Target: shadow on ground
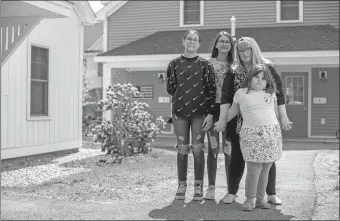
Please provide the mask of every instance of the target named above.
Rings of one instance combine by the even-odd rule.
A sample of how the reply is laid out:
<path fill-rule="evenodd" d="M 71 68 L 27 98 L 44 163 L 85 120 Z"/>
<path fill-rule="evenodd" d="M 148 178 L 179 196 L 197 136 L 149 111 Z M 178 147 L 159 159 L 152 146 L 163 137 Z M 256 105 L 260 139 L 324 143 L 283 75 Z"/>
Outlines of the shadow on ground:
<path fill-rule="evenodd" d="M 71 154 L 79 152 L 79 148 L 75 148 L 75 149 L 66 150 L 53 152 L 42 154 L 28 156 L 9 159 L 1 160 L 1 172 L 8 171 L 17 170 L 30 166 L 34 167 L 32 166 L 46 165 L 52 163 L 59 158 L 70 155 Z"/>
<path fill-rule="evenodd" d="M 179 220 L 289 220 L 295 217 L 291 215 L 286 215 L 282 214 L 280 210 L 276 209 L 273 205 L 271 209 L 266 210 L 255 208 L 251 212 L 241 211 L 241 204 L 235 202 L 235 203 L 227 205 L 220 201 L 217 203 L 214 201 L 192 201 L 188 203 L 181 200 L 174 200 L 171 204 L 163 208 L 159 209 L 155 209 L 149 212 L 149 216 L 154 219 Z"/>
<path fill-rule="evenodd" d="M 339 143 L 332 143 L 312 142 L 297 142 L 285 141 L 287 142 L 283 142 L 283 151 L 288 151 L 307 150 L 339 150 Z M 157 143 L 156 143 L 154 145 L 153 143 L 153 148 L 155 148 L 164 149 L 172 151 L 176 151 L 175 147 L 174 149 L 174 144 L 164 145 L 166 144 L 161 145 L 157 145 Z M 205 152 L 207 152 L 207 148 L 206 149 L 205 147 Z M 207 147 L 207 143 L 205 143 L 205 146 Z M 219 152 L 222 153 L 222 151 Z"/>

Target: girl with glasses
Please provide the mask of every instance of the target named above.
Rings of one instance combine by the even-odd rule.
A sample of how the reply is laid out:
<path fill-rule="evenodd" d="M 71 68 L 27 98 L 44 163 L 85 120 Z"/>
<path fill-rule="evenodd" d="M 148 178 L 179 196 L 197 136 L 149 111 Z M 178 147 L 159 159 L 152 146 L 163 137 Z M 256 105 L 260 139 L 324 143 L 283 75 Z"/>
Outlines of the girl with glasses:
<path fill-rule="evenodd" d="M 217 34 L 212 50 L 211 57 L 207 59 L 209 60 L 213 67 L 215 72 L 216 94 L 216 99 L 213 120 L 214 123 L 217 123 L 220 113 L 221 92 L 224 79 L 232 76 L 231 66 L 233 62 L 233 40 L 230 34 L 226 31 L 222 31 Z M 220 144 L 220 133 L 212 128 L 207 132 L 208 144 L 207 169 L 208 175 L 208 182 L 209 182 L 205 198 L 209 200 L 215 199 L 215 187 L 217 164 L 217 157 L 221 146 L 224 152 L 225 160 L 225 170 L 227 176 L 229 161 L 230 159 L 231 147 L 229 143 L 226 139 L 226 130 L 222 134 L 222 144 Z"/>
<path fill-rule="evenodd" d="M 188 155 L 192 149 L 194 160 L 194 174 L 195 178 L 194 185 L 194 193 L 193 200 L 203 200 L 203 180 L 205 163 L 204 150 L 204 137 L 205 133 L 212 126 L 213 114 L 215 102 L 216 91 L 214 70 L 209 61 L 197 55 L 197 50 L 200 46 L 201 40 L 199 33 L 191 29 L 183 35 L 182 43 L 184 47 L 184 54 L 172 60 L 169 64 L 167 70 L 167 91 L 172 98 L 172 121 L 177 139 L 177 143 L 176 147 L 178 151 L 177 156 L 178 184 L 178 189 L 175 198 L 184 200 L 187 186 Z M 190 128 L 191 130 L 191 146 L 189 145 L 190 141 Z"/>

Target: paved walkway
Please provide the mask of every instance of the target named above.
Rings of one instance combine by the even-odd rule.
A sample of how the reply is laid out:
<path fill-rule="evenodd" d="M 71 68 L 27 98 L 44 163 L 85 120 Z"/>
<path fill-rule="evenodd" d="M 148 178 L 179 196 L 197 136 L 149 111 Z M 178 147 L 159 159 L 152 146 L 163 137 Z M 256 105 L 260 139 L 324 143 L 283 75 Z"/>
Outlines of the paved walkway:
<path fill-rule="evenodd" d="M 316 162 L 324 162 L 331 157 L 336 161 L 339 153 L 338 146 L 334 146 L 326 144 L 318 144 L 318 148 L 312 144 L 306 143 L 301 144 L 285 144 L 283 156 L 277 163 L 277 192 L 284 203 L 282 206 L 272 206 L 272 209 L 266 210 L 255 209 L 251 212 L 247 212 L 241 211 L 241 205 L 244 200 L 244 183 L 245 175 L 242 180 L 236 203 L 230 205 L 226 205 L 221 202 L 226 190 L 225 177 L 223 169 L 219 168 L 217 176 L 217 197 L 216 201 L 211 201 L 195 202 L 191 201 L 193 193 L 193 188 L 188 185 L 188 198 L 185 202 L 181 201 L 174 201 L 173 196 L 148 202 L 140 202 L 124 201 L 108 203 L 94 202 L 85 202 L 69 201 L 37 197 L 13 196 L 4 195 L 1 199 L 1 219 L 13 219 L 17 220 L 26 219 L 32 220 L 39 219 L 107 219 L 161 219 L 222 220 L 297 220 L 311 220 L 316 217 L 318 219 L 328 219 L 319 212 L 329 209 L 328 214 L 332 213 L 335 220 L 339 218 L 339 198 L 337 198 L 337 205 L 330 207 L 322 207 L 322 202 L 318 201 L 323 193 L 317 190 L 317 187 L 325 189 L 325 186 L 320 187 L 320 184 L 327 185 L 327 183 L 320 183 L 320 178 L 325 171 L 327 171 L 331 164 L 322 164 Z M 332 161 L 333 169 L 336 162 Z"/>

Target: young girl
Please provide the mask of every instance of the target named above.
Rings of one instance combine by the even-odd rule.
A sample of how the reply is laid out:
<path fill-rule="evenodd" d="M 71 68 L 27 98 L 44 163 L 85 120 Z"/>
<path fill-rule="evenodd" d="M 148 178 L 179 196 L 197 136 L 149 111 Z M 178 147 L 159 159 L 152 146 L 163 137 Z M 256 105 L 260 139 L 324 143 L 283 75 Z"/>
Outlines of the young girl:
<path fill-rule="evenodd" d="M 240 132 L 240 142 L 241 150 L 244 160 L 247 164 L 247 171 L 245 189 L 246 200 L 242 206 L 242 210 L 251 211 L 254 205 L 260 208 L 267 209 L 271 206 L 264 200 L 268 179 L 268 175 L 271 164 L 281 158 L 282 152 L 282 138 L 280 126 L 277 117 L 278 117 L 276 91 L 276 85 L 270 71 L 266 64 L 258 64 L 253 67 L 245 79 L 241 88 L 237 90 L 234 96 L 232 105 L 228 113 L 228 122 L 232 119 L 241 111 L 243 118 L 243 123 Z M 256 203 L 253 202 L 256 197 Z"/>
<path fill-rule="evenodd" d="M 177 139 L 177 151 L 178 187 L 175 199 L 185 199 L 187 183 L 188 154 L 192 148 L 194 159 L 194 173 L 195 179 L 193 200 L 203 200 L 203 180 L 205 163 L 204 150 L 204 134 L 212 125 L 213 112 L 215 103 L 215 96 L 216 92 L 214 76 L 214 71 L 208 60 L 201 57 L 196 54 L 201 42 L 200 34 L 196 31 L 190 29 L 183 37 L 182 43 L 184 47 L 184 54 L 172 60 L 169 64 L 167 71 L 167 91 L 172 98 L 172 121 Z M 189 146 L 190 140 L 189 130 L 191 129 L 191 146 Z"/>
<path fill-rule="evenodd" d="M 233 41 L 232 37 L 227 31 L 222 31 L 217 34 L 214 45 L 212 49 L 211 57 L 207 59 L 209 60 L 213 67 L 215 72 L 216 92 L 216 96 L 215 109 L 214 114 L 213 121 L 215 124 L 218 120 L 220 114 L 221 92 L 222 86 L 225 78 L 232 74 L 231 66 L 233 62 Z M 220 143 L 220 133 L 212 127 L 207 134 L 208 142 L 208 148 L 207 165 L 208 179 L 209 185 L 207 189 L 205 199 L 211 200 L 215 199 L 215 187 L 217 164 L 217 159 L 221 144 Z M 231 150 L 231 146 L 227 140 L 226 142 L 226 130 L 222 134 L 222 148 L 224 153 L 225 161 L 225 171 L 227 177 L 230 158 Z"/>

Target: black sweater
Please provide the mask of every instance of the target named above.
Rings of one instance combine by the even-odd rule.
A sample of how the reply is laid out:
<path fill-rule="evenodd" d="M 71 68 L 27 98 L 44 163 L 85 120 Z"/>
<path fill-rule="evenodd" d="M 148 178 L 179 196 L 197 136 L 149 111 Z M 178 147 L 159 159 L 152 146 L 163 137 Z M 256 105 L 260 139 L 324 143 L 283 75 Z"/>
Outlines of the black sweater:
<path fill-rule="evenodd" d="M 182 117 L 190 117 L 199 116 L 207 114 L 212 114 L 214 109 L 216 93 L 215 76 L 213 68 L 209 61 L 203 58 L 198 56 L 191 58 L 186 58 L 183 55 L 174 59 L 169 63 L 167 71 L 167 91 L 172 97 L 172 113 Z"/>

